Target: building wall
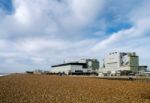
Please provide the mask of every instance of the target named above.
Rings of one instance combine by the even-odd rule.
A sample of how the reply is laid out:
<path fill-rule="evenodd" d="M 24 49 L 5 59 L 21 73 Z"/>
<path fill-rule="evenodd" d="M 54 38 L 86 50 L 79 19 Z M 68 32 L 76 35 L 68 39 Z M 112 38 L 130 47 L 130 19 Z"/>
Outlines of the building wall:
<path fill-rule="evenodd" d="M 104 73 L 109 72 L 114 72 L 128 70 L 134 71 L 138 71 L 139 61 L 139 59 L 134 52 L 132 53 L 126 53 L 112 52 L 114 53 L 109 53 L 105 58 L 103 61 L 102 67 L 101 67 L 99 71 L 102 72 L 106 72 Z"/>
<path fill-rule="evenodd" d="M 109 71 L 110 68 L 110 70 L 114 70 L 114 71 L 119 69 L 120 65 L 120 54 L 115 52 L 116 53 L 110 53 L 110 54 L 106 56 L 105 61 L 105 69 L 106 67 Z"/>
<path fill-rule="evenodd" d="M 64 71 L 65 74 L 69 74 L 69 72 L 73 72 L 80 71 L 87 72 L 87 69 L 83 69 L 82 66 L 83 65 L 66 65 L 64 66 L 52 67 L 51 70 L 51 72 L 57 73 L 61 72 L 59 73 L 63 73 Z"/>
<path fill-rule="evenodd" d="M 141 70 L 147 71 L 147 68 L 149 67 L 145 66 L 139 66 L 138 69 Z"/>
<path fill-rule="evenodd" d="M 63 72 L 67 74 L 68 74 L 71 69 L 71 65 L 64 65 L 66 66 L 53 67 L 51 68 L 51 72 L 57 73 L 61 72 L 62 73 Z"/>
<path fill-rule="evenodd" d="M 81 63 L 86 63 L 88 67 L 87 66 L 88 71 L 94 72 L 94 71 L 98 70 L 100 66 L 99 67 L 100 64 L 98 60 L 96 59 L 82 59 L 78 61 Z"/>
<path fill-rule="evenodd" d="M 86 72 L 87 69 L 82 69 L 84 68 L 80 65 L 71 65 L 71 72 L 82 71 L 82 72 Z"/>
<path fill-rule="evenodd" d="M 132 71 L 138 71 L 139 65 L 139 57 L 137 56 L 130 56 L 130 66 Z"/>
<path fill-rule="evenodd" d="M 121 66 L 119 70 L 123 71 L 126 70 L 128 71 L 132 69 L 131 68 L 130 66 Z"/>
<path fill-rule="evenodd" d="M 92 61 L 91 60 L 91 64 L 92 70 L 98 70 L 100 66 L 100 64 L 98 60 L 96 59 Z"/>

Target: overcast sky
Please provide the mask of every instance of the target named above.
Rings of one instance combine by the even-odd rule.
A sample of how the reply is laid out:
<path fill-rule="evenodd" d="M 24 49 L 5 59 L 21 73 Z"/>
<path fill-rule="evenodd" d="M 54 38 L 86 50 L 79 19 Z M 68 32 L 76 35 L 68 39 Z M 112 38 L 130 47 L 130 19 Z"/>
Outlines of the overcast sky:
<path fill-rule="evenodd" d="M 0 0 L 0 72 L 22 72 L 26 70 L 32 70 L 37 69 L 50 70 L 51 66 L 58 63 L 61 63 L 65 60 L 69 61 L 72 60 L 77 60 L 81 58 L 95 58 L 101 60 L 107 54 L 114 51 L 121 52 L 136 52 L 140 57 L 140 65 L 150 65 L 150 4 L 150 0 Z"/>

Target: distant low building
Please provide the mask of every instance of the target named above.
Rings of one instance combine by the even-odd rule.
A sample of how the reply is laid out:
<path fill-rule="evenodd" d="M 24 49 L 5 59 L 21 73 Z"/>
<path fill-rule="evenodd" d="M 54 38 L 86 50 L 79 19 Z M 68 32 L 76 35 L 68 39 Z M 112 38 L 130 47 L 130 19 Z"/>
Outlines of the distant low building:
<path fill-rule="evenodd" d="M 139 71 L 145 71 L 146 73 L 148 66 L 139 66 Z"/>
<path fill-rule="evenodd" d="M 145 75 L 146 71 L 147 73 L 147 68 L 149 67 L 145 66 L 139 66 L 139 75 Z"/>
<path fill-rule="evenodd" d="M 145 72 L 144 73 L 145 76 L 150 76 L 150 71 L 148 72 L 149 71 Z"/>

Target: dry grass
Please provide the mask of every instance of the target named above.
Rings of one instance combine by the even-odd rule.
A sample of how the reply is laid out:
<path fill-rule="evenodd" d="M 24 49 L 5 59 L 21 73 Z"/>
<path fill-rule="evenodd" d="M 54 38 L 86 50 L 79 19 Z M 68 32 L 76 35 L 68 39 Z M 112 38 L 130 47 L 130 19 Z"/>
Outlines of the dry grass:
<path fill-rule="evenodd" d="M 11 75 L 4 77 L 0 77 L 0 103 L 150 103 L 150 83 L 139 82 L 133 81 L 129 81 L 109 80 L 105 80 L 93 78 L 85 78 L 65 77 L 56 76 L 36 75 Z"/>

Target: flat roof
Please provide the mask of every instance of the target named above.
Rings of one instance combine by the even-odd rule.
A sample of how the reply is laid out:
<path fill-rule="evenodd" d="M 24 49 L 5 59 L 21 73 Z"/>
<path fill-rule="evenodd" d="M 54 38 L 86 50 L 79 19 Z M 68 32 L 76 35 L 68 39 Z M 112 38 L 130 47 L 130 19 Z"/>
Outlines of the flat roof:
<path fill-rule="evenodd" d="M 60 64 L 51 66 L 52 67 L 56 67 L 69 65 L 80 65 L 84 67 L 82 68 L 87 68 L 87 64 L 85 63 L 62 63 L 64 64 Z"/>

